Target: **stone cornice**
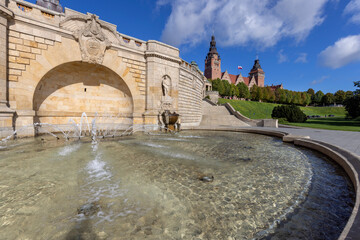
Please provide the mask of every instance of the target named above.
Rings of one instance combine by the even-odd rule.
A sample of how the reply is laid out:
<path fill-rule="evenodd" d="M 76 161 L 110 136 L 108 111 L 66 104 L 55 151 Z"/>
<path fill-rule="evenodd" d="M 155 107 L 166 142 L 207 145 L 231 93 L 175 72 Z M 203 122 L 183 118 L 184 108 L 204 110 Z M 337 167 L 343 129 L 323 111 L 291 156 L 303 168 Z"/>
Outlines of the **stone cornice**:
<path fill-rule="evenodd" d="M 145 58 L 152 57 L 154 57 L 162 59 L 173 62 L 180 64 L 181 64 L 182 60 L 179 58 L 170 57 L 170 56 L 162 54 L 158 52 L 148 51 L 146 51 L 145 54 Z"/>
<path fill-rule="evenodd" d="M 10 10 L 4 6 L 0 5 L 0 15 L 5 17 L 8 18 L 12 18 L 14 17 L 14 13 Z"/>

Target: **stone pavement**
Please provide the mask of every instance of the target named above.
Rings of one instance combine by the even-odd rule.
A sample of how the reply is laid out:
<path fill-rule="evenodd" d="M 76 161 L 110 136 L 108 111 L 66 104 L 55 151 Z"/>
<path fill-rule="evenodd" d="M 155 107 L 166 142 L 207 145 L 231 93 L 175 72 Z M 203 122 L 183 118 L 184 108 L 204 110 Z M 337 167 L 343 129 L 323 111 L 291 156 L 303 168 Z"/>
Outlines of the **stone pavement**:
<path fill-rule="evenodd" d="M 296 135 L 310 136 L 311 139 L 320 141 L 328 143 L 345 149 L 360 156 L 360 132 L 343 131 L 327 130 L 308 128 L 289 128 L 279 127 L 278 129 L 272 128 L 258 128 L 261 129 L 272 130 L 284 132 Z"/>

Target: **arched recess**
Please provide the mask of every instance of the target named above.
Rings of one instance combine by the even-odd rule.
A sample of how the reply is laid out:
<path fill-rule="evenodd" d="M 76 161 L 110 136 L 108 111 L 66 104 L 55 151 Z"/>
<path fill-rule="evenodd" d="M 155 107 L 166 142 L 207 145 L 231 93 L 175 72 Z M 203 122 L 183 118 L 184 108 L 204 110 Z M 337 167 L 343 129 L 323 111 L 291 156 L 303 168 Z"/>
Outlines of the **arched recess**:
<path fill-rule="evenodd" d="M 59 125 L 67 124 L 71 118 L 78 123 L 84 111 L 90 119 L 94 117 L 96 112 L 100 116 L 118 116 L 111 120 L 119 123 L 132 124 L 132 120 L 134 109 L 133 97 L 129 88 L 123 79 L 116 73 L 110 69 L 102 65 L 91 64 L 79 61 L 62 64 L 54 68 L 44 75 L 36 87 L 33 96 L 33 109 L 35 112 L 35 122 L 47 123 Z"/>

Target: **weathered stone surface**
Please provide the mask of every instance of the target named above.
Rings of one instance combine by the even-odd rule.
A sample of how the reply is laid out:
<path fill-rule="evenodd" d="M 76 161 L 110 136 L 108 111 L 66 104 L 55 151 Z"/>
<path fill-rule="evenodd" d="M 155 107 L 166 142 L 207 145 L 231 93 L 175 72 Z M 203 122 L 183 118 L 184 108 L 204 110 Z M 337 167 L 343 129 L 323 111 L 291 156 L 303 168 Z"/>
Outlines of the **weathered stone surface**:
<path fill-rule="evenodd" d="M 15 0 L 9 0 L 8 9 L 16 16 L 6 32 L 6 26 L 0 29 L 1 36 L 6 36 L 7 43 L 1 43 L 0 59 L 4 59 L 1 66 L 6 66 L 4 71 L 0 66 L 0 82 L 3 78 L 0 98 L 14 110 L 18 116 L 13 124 L 15 129 L 31 124 L 35 121 L 47 122 L 59 125 L 67 123 L 71 117 L 76 121 L 80 120 L 81 112 L 87 112 L 91 116 L 98 112 L 122 116 L 122 122 L 132 124 L 158 124 L 158 115 L 161 110 L 163 76 L 167 76 L 172 82 L 167 95 L 173 99 L 171 106 L 174 112 L 180 113 L 180 121 L 187 125 L 197 126 L 201 120 L 201 100 L 203 96 L 204 79 L 201 73 L 190 65 L 179 58 L 179 49 L 156 41 L 144 41 L 123 35 L 117 32 L 115 25 L 99 20 L 97 16 L 89 14 L 84 14 L 68 9 L 63 13 L 47 11 L 34 4 L 22 2 L 24 11 L 20 10 Z M 31 135 L 35 132 L 30 129 L 25 135 Z M 9 75 L 1 75 L 7 68 Z M 8 100 L 5 96 L 8 91 Z"/>
<path fill-rule="evenodd" d="M 310 139 L 310 137 L 308 136 L 294 135 L 290 134 L 283 137 L 283 139 L 284 142 L 293 142 L 298 139 Z"/>

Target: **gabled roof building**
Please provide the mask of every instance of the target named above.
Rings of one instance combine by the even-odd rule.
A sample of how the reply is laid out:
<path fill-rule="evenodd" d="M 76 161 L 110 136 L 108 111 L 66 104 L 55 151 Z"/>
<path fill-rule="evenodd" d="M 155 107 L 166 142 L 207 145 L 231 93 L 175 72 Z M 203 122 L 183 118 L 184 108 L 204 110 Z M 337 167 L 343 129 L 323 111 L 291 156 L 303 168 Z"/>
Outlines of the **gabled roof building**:
<path fill-rule="evenodd" d="M 205 69 L 204 74 L 207 79 L 213 79 L 211 80 L 218 79 L 227 80 L 231 84 L 237 85 L 241 82 L 243 82 L 250 88 L 255 85 L 260 87 L 264 87 L 265 79 L 265 73 L 261 67 L 259 59 L 255 60 L 253 67 L 250 71 L 248 77 L 244 77 L 241 73 L 237 75 L 230 74 L 227 70 L 225 72 L 221 72 L 221 59 L 216 47 L 216 43 L 215 36 L 212 36 L 209 51 L 206 57 L 205 62 Z M 279 87 L 283 87 L 280 84 Z"/>

